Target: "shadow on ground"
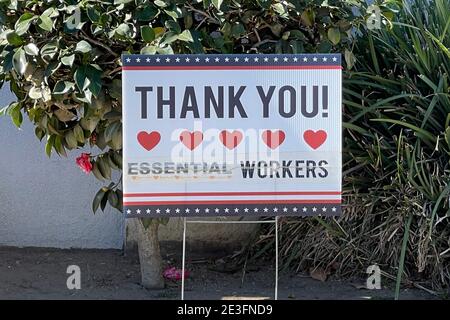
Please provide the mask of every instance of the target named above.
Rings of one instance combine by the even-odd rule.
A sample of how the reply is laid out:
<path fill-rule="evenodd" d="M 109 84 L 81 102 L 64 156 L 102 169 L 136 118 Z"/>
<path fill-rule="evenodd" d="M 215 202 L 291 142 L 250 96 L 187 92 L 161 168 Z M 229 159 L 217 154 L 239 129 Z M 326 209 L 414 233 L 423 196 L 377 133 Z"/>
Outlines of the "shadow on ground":
<path fill-rule="evenodd" d="M 136 253 L 130 251 L 125 255 L 120 250 L 67 250 L 36 248 L 20 248 L 0 247 L 0 299 L 180 299 L 180 282 L 168 283 L 167 288 L 159 291 L 145 290 L 139 283 L 139 262 Z M 274 290 L 274 272 L 271 266 L 259 266 L 243 275 L 242 271 L 231 273 L 223 273 L 210 270 L 208 263 L 197 260 L 187 264 L 191 274 L 186 284 L 185 299 L 226 299 L 243 297 L 248 298 L 273 298 Z M 361 289 L 365 280 L 341 281 L 330 280 L 321 282 L 300 274 L 281 274 L 279 284 L 279 299 L 392 299 L 393 293 L 391 289 L 373 290 Z M 82 290 L 68 290 L 66 284 L 68 275 L 66 271 L 69 265 L 77 265 L 81 268 Z M 404 289 L 401 295 L 401 299 L 433 299 L 434 297 L 423 291 L 412 289 Z"/>

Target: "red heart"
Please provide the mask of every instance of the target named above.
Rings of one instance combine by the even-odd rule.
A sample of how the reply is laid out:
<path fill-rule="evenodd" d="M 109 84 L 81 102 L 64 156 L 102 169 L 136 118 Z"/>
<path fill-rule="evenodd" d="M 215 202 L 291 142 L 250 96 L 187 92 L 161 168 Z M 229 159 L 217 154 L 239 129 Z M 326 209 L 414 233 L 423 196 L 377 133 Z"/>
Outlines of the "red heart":
<path fill-rule="evenodd" d="M 271 130 L 267 130 L 263 132 L 262 137 L 263 140 L 266 145 L 271 148 L 274 149 L 276 148 L 284 142 L 285 138 L 285 133 L 281 130 L 274 131 L 272 132 Z"/>
<path fill-rule="evenodd" d="M 148 133 L 144 131 L 142 131 L 138 133 L 137 138 L 138 141 L 141 145 L 143 147 L 148 151 L 152 149 L 160 142 L 161 136 L 159 132 L 155 131 Z"/>
<path fill-rule="evenodd" d="M 311 130 L 308 130 L 304 132 L 303 137 L 305 141 L 311 148 L 316 149 L 320 147 L 326 140 L 327 139 L 327 135 L 326 131 L 322 130 L 315 131 Z"/>
<path fill-rule="evenodd" d="M 223 130 L 220 134 L 219 139 L 220 137 L 220 140 L 223 144 L 225 146 L 229 149 L 233 149 L 238 145 L 239 145 L 243 138 L 243 134 L 239 131 L 236 130 L 232 132 L 231 133 L 226 130 Z"/>
<path fill-rule="evenodd" d="M 186 130 L 187 131 L 183 131 L 180 135 L 180 140 L 188 149 L 192 150 L 196 148 L 203 140 L 203 134 L 199 131 L 190 132 Z"/>

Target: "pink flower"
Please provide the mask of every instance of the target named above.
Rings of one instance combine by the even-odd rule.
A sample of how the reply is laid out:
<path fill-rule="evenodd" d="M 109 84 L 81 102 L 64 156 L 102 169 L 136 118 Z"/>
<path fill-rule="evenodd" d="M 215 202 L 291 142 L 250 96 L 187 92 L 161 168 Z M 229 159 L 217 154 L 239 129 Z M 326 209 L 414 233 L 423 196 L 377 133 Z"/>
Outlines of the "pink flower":
<path fill-rule="evenodd" d="M 76 159 L 76 164 L 87 174 L 89 174 L 92 170 L 93 167 L 91 162 L 90 161 L 90 154 L 88 153 L 83 153 L 77 158 Z"/>
<path fill-rule="evenodd" d="M 182 271 L 181 269 L 177 269 L 174 267 L 170 268 L 167 268 L 163 273 L 163 277 L 170 280 L 181 280 L 182 278 Z M 184 275 L 185 279 L 189 276 L 189 271 L 185 270 L 185 271 Z"/>

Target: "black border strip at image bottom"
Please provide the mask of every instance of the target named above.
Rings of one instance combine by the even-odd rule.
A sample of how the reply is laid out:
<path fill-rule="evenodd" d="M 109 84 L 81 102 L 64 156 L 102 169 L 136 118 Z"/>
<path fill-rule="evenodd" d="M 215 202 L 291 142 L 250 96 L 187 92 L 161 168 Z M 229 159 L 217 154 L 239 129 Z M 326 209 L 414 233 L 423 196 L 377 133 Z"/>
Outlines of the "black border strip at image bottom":
<path fill-rule="evenodd" d="M 124 206 L 124 212 L 127 218 L 152 217 L 193 217 L 234 216 L 329 216 L 340 216 L 342 211 L 340 203 L 284 203 L 280 204 L 215 204 L 163 205 L 140 205 Z"/>

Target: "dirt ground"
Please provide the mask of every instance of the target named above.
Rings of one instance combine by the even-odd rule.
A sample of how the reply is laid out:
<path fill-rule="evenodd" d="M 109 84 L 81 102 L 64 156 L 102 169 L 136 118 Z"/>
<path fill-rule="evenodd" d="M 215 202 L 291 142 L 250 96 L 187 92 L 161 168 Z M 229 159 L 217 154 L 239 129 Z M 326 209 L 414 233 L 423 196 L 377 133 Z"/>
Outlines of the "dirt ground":
<path fill-rule="evenodd" d="M 180 299 L 180 282 L 168 283 L 167 288 L 159 291 L 146 290 L 139 283 L 139 263 L 137 254 L 128 251 L 125 256 L 121 250 L 67 250 L 36 248 L 20 248 L 0 247 L 0 299 Z M 242 271 L 231 273 L 224 273 L 210 270 L 209 264 L 196 259 L 197 263 L 188 263 L 187 268 L 191 271 L 186 283 L 185 299 L 206 299 L 273 298 L 274 284 L 274 272 L 272 267 L 259 266 L 246 273 L 242 284 Z M 392 299 L 394 293 L 390 287 L 379 290 L 362 289 L 365 279 L 355 279 L 351 281 L 343 281 L 329 280 L 322 282 L 300 274 L 280 274 L 279 283 L 279 299 Z M 69 265 L 78 265 L 81 270 L 81 290 L 68 290 L 66 284 L 67 277 L 66 270 Z M 406 289 L 401 292 L 401 299 L 434 299 L 435 297 L 421 290 Z"/>

